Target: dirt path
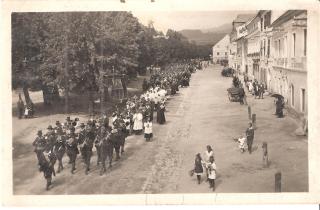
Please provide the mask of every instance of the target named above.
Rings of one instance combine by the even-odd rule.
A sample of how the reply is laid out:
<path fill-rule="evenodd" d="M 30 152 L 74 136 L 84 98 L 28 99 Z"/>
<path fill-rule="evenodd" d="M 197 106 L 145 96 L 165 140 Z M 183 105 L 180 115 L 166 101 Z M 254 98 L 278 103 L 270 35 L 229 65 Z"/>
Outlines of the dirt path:
<path fill-rule="evenodd" d="M 25 125 L 26 121 L 20 121 L 13 119 L 14 128 L 13 145 L 13 177 L 15 194 L 79 194 L 172 193 L 210 192 L 207 183 L 197 184 L 195 178 L 188 175 L 188 171 L 193 167 L 195 153 L 203 153 L 206 145 L 211 144 L 214 149 L 218 170 L 217 187 L 215 192 L 274 192 L 274 173 L 279 170 L 283 173 L 283 191 L 308 191 L 308 185 L 307 146 L 306 139 L 292 135 L 297 125 L 288 117 L 279 120 L 273 115 L 274 109 L 271 98 L 260 100 L 248 99 L 253 111 L 257 114 L 258 126 L 254 143 L 255 150 L 251 156 L 247 153 L 241 154 L 238 150 L 238 145 L 231 139 L 243 133 L 247 125 L 247 106 L 241 106 L 237 103 L 230 103 L 226 95 L 226 89 L 231 85 L 231 79 L 220 77 L 221 67 L 211 66 L 210 68 L 193 74 L 190 88 L 181 88 L 178 94 L 169 100 L 166 113 L 167 123 L 163 125 L 154 124 L 154 138 L 152 142 L 145 142 L 142 136 L 128 136 L 126 152 L 118 162 L 103 176 L 99 176 L 99 169 L 96 165 L 96 155 L 92 159 L 92 171 L 86 176 L 84 172 L 84 164 L 79 160 L 77 164 L 77 170 L 74 175 L 70 175 L 70 166 L 65 162 L 66 170 L 54 177 L 53 188 L 49 191 L 45 191 L 45 181 L 42 175 L 36 169 L 36 158 L 30 146 L 37 129 L 46 127 L 49 122 L 53 124 L 56 120 L 64 120 L 65 115 L 55 115 L 32 119 Z M 262 167 L 261 145 L 262 141 L 267 141 L 271 163 L 270 167 L 266 169 Z M 80 118 L 86 118 L 82 114 Z"/>

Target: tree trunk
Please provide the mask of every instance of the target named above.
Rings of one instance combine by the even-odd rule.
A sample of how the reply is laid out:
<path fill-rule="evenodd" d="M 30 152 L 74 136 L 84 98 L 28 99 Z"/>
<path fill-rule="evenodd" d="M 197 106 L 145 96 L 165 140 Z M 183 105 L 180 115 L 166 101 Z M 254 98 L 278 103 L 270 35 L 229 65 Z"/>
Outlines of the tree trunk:
<path fill-rule="evenodd" d="M 121 81 L 124 93 L 124 97 L 127 98 L 127 91 L 126 78 L 122 78 Z"/>
<path fill-rule="evenodd" d="M 43 97 L 44 105 L 50 105 L 51 103 L 49 99 L 50 98 L 49 94 L 48 87 L 44 86 L 42 87 Z"/>
<path fill-rule="evenodd" d="M 88 95 L 88 104 L 89 102 L 88 107 L 89 116 L 90 115 L 92 116 L 94 113 L 94 98 L 93 96 L 94 92 L 90 90 L 87 91 Z"/>
<path fill-rule="evenodd" d="M 105 103 L 105 88 L 106 87 L 102 86 L 100 88 L 100 110 L 102 115 L 106 114 Z"/>
<path fill-rule="evenodd" d="M 67 86 L 65 90 L 65 113 L 68 114 L 69 112 L 69 87 Z"/>
<path fill-rule="evenodd" d="M 27 105 L 33 104 L 33 103 L 31 99 L 29 94 L 28 87 L 26 85 L 23 87 L 23 91 L 25 99 Z"/>

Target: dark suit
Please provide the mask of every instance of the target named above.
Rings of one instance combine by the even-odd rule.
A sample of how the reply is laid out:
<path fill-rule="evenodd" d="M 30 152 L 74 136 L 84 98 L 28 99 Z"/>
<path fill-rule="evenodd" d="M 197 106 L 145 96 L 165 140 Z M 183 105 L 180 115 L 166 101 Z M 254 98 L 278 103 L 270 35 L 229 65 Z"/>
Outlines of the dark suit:
<path fill-rule="evenodd" d="M 247 140 L 248 150 L 250 154 L 252 150 L 252 146 L 254 137 L 254 130 L 251 126 L 250 128 L 247 128 L 246 133 Z"/>

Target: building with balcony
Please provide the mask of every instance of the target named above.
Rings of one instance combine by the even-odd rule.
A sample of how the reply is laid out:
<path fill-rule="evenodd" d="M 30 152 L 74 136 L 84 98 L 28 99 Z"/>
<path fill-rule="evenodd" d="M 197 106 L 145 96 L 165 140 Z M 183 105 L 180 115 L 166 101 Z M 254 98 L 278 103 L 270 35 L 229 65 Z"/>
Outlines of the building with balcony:
<path fill-rule="evenodd" d="M 260 12 L 258 12 L 251 20 L 246 23 L 247 33 L 248 34 L 244 37 L 247 41 L 247 52 L 246 57 L 247 55 L 247 61 L 245 65 L 245 73 L 248 75 L 249 79 L 260 79 L 260 52 L 261 48 L 260 41 L 261 21 L 260 16 Z"/>
<path fill-rule="evenodd" d="M 300 117 L 307 117 L 307 93 L 308 95 L 307 86 L 307 67 L 306 63 L 307 55 L 307 10 L 289 10 L 285 12 L 271 24 L 272 30 L 272 37 L 270 37 L 271 47 L 272 45 L 271 56 L 273 58 L 272 69 L 270 73 L 270 89 L 272 92 L 276 92 L 284 96 L 288 106 Z"/>
<path fill-rule="evenodd" d="M 233 63 L 233 67 L 239 72 L 245 72 L 246 61 L 247 57 L 246 55 L 247 53 L 247 40 L 244 38 L 247 34 L 246 23 L 250 20 L 256 15 L 254 14 L 241 14 L 236 17 L 236 18 L 232 23 L 232 31 L 230 35 L 230 43 L 235 47 L 236 45 L 236 51 L 234 56 L 232 56 L 232 60 L 231 63 Z"/>
<path fill-rule="evenodd" d="M 229 52 L 230 38 L 229 34 L 227 34 L 217 43 L 212 47 L 212 58 L 214 63 L 228 63 Z"/>

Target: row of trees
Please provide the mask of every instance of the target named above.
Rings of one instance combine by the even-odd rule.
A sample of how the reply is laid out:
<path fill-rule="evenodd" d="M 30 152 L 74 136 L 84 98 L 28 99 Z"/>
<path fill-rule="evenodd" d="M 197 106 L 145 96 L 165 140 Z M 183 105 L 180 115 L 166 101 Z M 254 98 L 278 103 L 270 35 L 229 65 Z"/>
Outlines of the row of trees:
<path fill-rule="evenodd" d="M 59 90 L 65 92 L 65 108 L 68 113 L 69 101 L 69 93 L 73 92 L 82 94 L 86 93 L 89 100 L 89 110 L 93 105 L 93 92 L 99 91 L 102 104 L 108 96 L 106 89 L 109 85 L 104 76 L 113 72 L 133 77 L 140 73 L 144 73 L 147 67 L 153 65 L 161 66 L 178 60 L 209 56 L 210 49 L 188 42 L 179 32 L 168 30 L 166 36 L 155 30 L 151 22 L 148 26 L 142 25 L 130 12 L 64 12 L 62 13 L 12 13 L 12 88 L 22 88 L 27 104 L 32 103 L 28 90 L 43 90 L 44 104 L 49 104 L 59 99 Z"/>

